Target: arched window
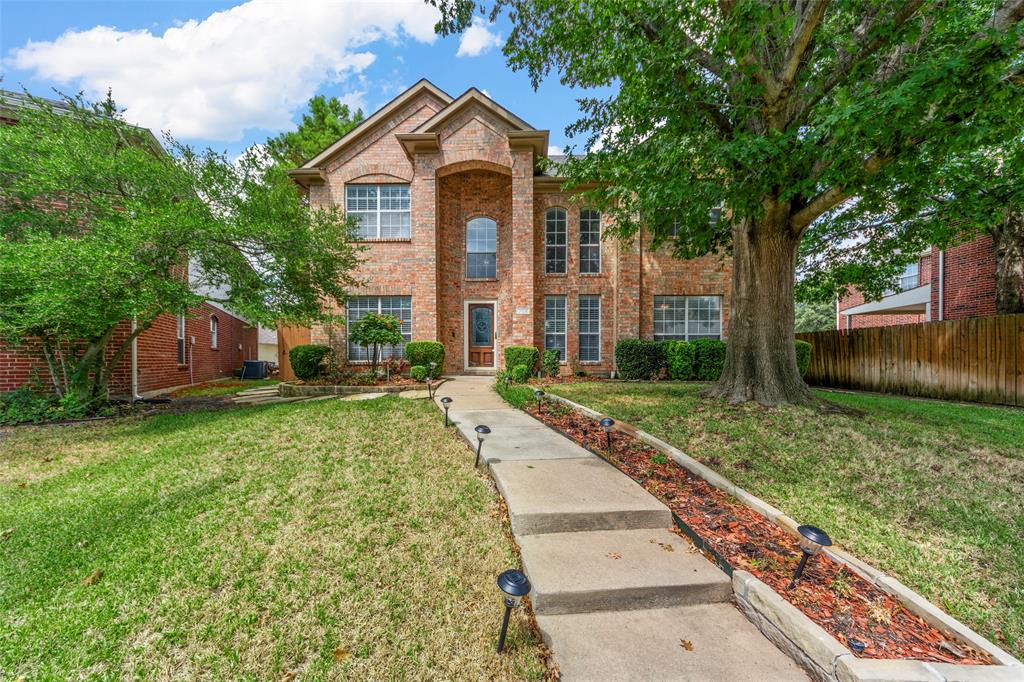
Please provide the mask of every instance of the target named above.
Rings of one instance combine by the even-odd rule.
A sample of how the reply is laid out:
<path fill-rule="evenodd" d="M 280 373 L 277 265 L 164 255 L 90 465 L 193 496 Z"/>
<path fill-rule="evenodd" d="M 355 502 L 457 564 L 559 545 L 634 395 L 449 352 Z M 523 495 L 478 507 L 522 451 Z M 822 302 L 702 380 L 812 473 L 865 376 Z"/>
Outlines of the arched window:
<path fill-rule="evenodd" d="M 561 208 L 550 208 L 545 215 L 545 273 L 565 273 L 567 269 L 567 215 L 565 210 Z"/>
<path fill-rule="evenodd" d="M 468 221 L 466 235 L 466 279 L 497 279 L 496 255 L 497 223 L 488 217 L 478 217 Z"/>
<path fill-rule="evenodd" d="M 219 322 L 217 317 L 214 314 L 210 319 L 211 347 L 215 349 L 218 347 L 218 330 Z"/>

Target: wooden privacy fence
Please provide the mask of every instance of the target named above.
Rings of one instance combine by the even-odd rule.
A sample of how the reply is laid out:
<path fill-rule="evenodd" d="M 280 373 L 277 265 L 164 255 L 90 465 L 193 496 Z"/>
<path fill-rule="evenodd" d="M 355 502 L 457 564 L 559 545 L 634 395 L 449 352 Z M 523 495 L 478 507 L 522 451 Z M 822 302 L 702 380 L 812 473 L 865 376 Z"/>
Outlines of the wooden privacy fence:
<path fill-rule="evenodd" d="M 1024 314 L 894 326 L 797 334 L 797 338 L 813 343 L 812 358 L 805 378 L 810 384 L 927 397 L 1024 406 Z"/>

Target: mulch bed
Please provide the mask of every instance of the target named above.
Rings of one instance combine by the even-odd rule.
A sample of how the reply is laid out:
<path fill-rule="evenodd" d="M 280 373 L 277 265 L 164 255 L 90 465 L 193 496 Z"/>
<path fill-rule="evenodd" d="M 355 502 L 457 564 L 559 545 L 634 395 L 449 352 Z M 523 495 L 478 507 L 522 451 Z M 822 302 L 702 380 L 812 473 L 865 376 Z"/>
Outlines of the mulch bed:
<path fill-rule="evenodd" d="M 390 381 L 383 379 L 372 380 L 356 377 L 352 378 L 348 378 L 341 382 L 334 380 L 327 379 L 312 381 L 304 381 L 298 380 L 294 382 L 297 385 L 310 385 L 314 386 L 327 385 L 357 386 L 362 387 L 393 386 L 404 386 L 419 385 L 424 389 L 428 388 L 426 382 L 420 382 L 415 380 L 410 377 L 398 375 L 392 375 Z"/>
<path fill-rule="evenodd" d="M 613 451 L 608 457 L 605 434 L 597 422 L 564 405 L 547 401 L 540 414 L 534 401 L 525 406 L 527 412 L 605 458 L 662 501 L 734 568 L 749 571 L 846 646 L 851 638 L 866 645 L 858 657 L 882 659 L 909 659 L 960 664 L 994 664 L 992 657 L 961 642 L 955 642 L 850 569 L 821 553 L 809 560 L 802 577 L 793 589 L 787 588 L 801 556 L 796 540 L 778 525 L 689 472 L 672 459 L 622 431 L 613 433 Z"/>

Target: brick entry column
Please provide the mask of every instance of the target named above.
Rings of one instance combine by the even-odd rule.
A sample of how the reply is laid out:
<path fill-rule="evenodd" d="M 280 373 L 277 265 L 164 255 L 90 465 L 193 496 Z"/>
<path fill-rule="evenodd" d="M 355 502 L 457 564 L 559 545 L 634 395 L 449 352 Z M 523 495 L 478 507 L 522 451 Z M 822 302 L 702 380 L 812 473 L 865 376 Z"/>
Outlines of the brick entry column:
<path fill-rule="evenodd" d="M 512 149 L 512 218 L 513 246 L 512 269 L 512 325 L 511 336 L 500 341 L 499 348 L 511 345 L 534 345 L 534 293 L 535 280 L 534 273 L 533 202 L 534 162 L 532 149 Z"/>
<path fill-rule="evenodd" d="M 411 285 L 413 319 L 412 340 L 438 340 L 437 255 L 439 246 L 437 225 L 436 168 L 438 164 L 438 154 L 416 154 L 414 158 L 414 172 L 410 190 L 412 222 L 411 226 L 412 242 L 415 248 L 413 262 L 393 263 L 394 267 L 404 269 L 409 275 L 408 281 Z"/>

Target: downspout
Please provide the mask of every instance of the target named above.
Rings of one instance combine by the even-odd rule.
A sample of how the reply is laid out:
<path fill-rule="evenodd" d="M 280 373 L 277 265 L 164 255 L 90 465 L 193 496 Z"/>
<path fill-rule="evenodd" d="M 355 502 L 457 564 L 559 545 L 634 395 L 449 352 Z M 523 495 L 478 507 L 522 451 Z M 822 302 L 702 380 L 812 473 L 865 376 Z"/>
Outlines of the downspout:
<path fill-rule="evenodd" d="M 944 321 L 944 250 L 939 250 L 938 277 L 938 321 Z"/>
<path fill-rule="evenodd" d="M 130 394 L 131 392 L 130 402 L 134 402 L 141 399 L 138 389 L 139 385 L 138 378 L 138 351 L 136 331 L 137 331 L 137 318 L 133 317 L 131 321 L 130 330 L 133 336 L 131 344 L 130 375 Z"/>

